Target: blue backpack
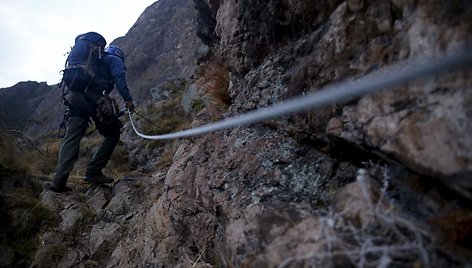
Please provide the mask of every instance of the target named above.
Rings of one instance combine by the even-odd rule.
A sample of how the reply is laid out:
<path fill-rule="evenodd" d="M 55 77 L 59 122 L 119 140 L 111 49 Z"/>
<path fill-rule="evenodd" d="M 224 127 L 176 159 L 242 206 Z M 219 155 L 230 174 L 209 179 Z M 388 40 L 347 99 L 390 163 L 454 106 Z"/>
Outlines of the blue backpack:
<path fill-rule="evenodd" d="M 95 32 L 89 32 L 84 34 L 78 35 L 75 39 L 75 43 L 70 52 L 66 61 L 65 67 L 61 84 L 64 83 L 70 91 L 77 92 L 85 92 L 89 86 L 93 84 L 100 67 L 100 61 L 104 52 L 104 49 L 107 43 L 103 36 Z"/>

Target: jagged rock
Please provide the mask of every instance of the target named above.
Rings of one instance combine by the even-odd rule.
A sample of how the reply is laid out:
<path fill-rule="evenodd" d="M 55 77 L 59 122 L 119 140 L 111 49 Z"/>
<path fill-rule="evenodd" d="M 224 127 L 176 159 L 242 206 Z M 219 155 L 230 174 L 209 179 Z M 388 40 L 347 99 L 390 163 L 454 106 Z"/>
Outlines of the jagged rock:
<path fill-rule="evenodd" d="M 175 156 L 176 161 L 168 172 L 166 183 L 169 189 L 162 199 L 171 204 L 166 217 L 170 217 L 170 222 L 177 235 L 187 244 L 195 244 L 200 248 L 209 247 L 209 243 L 218 243 L 214 249 L 217 256 L 235 256 L 228 262 L 239 264 L 256 265 L 264 263 L 274 264 L 294 253 L 283 246 L 275 246 L 285 233 L 300 222 L 314 217 L 310 211 L 310 203 L 322 202 L 329 199 L 329 195 L 323 194 L 323 190 L 329 183 L 327 174 L 331 174 L 332 170 L 331 160 L 319 153 L 305 151 L 292 140 L 268 130 L 252 129 L 250 130 L 236 130 L 226 137 L 216 136 L 206 138 L 193 145 L 185 143 L 180 147 Z M 253 263 L 250 256 L 256 252 L 259 260 Z M 273 252 L 263 250 L 268 246 L 273 244 Z M 232 162 L 220 156 L 223 155 L 231 156 Z M 291 237 L 286 239 L 300 242 L 297 238 Z M 209 242 L 217 236 L 216 242 Z M 287 200 L 299 200 L 292 203 Z M 314 230 L 306 229 L 308 233 Z M 274 259 L 277 254 L 281 257 Z"/>
<path fill-rule="evenodd" d="M 40 83 L 31 81 L 26 82 L 21 82 L 9 88 L 1 89 L 0 92 L 0 122 L 3 122 L 2 130 L 9 130 L 14 129 L 19 131 L 23 131 L 32 125 L 29 121 L 36 110 L 40 109 L 40 103 L 51 94 L 50 93 L 55 89 L 49 86 L 44 82 Z M 51 126 L 44 126 L 42 127 L 51 130 Z"/>
<path fill-rule="evenodd" d="M 125 36 L 116 39 L 112 43 L 120 46 L 127 54 L 127 78 L 135 103 L 148 103 L 152 89 L 174 79 L 180 79 L 188 81 L 194 72 L 196 58 L 195 49 L 204 43 L 196 36 L 196 26 L 193 22 L 196 12 L 193 1 L 189 0 L 175 0 L 171 1 L 159 1 L 148 7 Z"/>
<path fill-rule="evenodd" d="M 111 201 L 91 220 L 89 228 L 67 244 L 72 250 L 63 257 L 64 265 L 171 267 L 201 265 L 259 267 L 338 267 L 365 266 L 367 261 L 374 266 L 463 266 L 469 262 L 470 248 L 450 242 L 463 251 L 450 251 L 431 225 L 431 217 L 452 203 L 457 207 L 463 204 L 441 196 L 442 189 L 423 182 L 431 179 L 421 174 L 439 177 L 460 174 L 465 178 L 470 170 L 469 95 L 470 78 L 463 72 L 425 82 L 411 83 L 394 90 L 280 119 L 182 140 L 169 168 L 160 170 L 155 176 L 124 179 L 113 185 L 109 195 L 98 189 L 79 203 L 87 208 L 103 208 L 104 197 Z M 336 81 L 355 78 L 417 55 L 435 55 L 458 47 L 470 33 L 470 9 L 463 2 L 450 5 L 444 1 L 329 1 L 289 0 L 262 2 L 243 0 L 199 1 L 207 6 L 216 20 L 215 32 L 219 40 L 211 46 L 213 55 L 222 57 L 231 81 L 229 88 L 232 103 L 224 115 L 211 106 L 202 109 L 191 126 L 203 125 L 218 118 L 242 113 L 264 107 L 293 96 L 316 90 Z M 147 92 L 148 88 L 159 90 L 159 79 L 149 79 L 156 71 L 154 50 L 132 51 L 129 68 L 134 81 L 142 80 L 140 98 L 153 95 L 159 101 L 165 92 Z M 142 16 L 129 36 L 116 41 L 131 49 L 135 43 L 171 48 L 158 34 L 144 41 L 143 32 L 160 20 L 149 13 Z M 179 14 L 173 7 L 186 2 L 161 0 L 152 7 Z M 356 180 L 356 169 L 367 166 L 376 171 L 362 184 Z M 80 202 L 74 195 L 58 200 L 68 211 Z M 191 68 L 180 70 L 169 68 L 162 73 L 189 73 Z M 465 219 L 463 237 L 472 235 Z M 146 166 L 147 157 L 130 159 Z M 175 46 L 191 45 L 182 38 Z M 175 61 L 177 67 L 181 68 L 182 61 Z"/>
<path fill-rule="evenodd" d="M 146 219 L 152 228 L 155 224 L 154 214 L 148 219 L 148 214 L 143 209 L 144 204 L 152 205 L 143 201 L 151 198 L 149 202 L 156 199 L 162 194 L 162 190 L 155 185 L 162 185 L 165 175 L 162 171 L 156 173 L 154 177 L 127 176 L 112 186 L 87 185 L 87 190 L 77 186 L 75 190 L 66 194 L 54 194 L 54 201 L 59 209 L 62 220 L 55 231 L 49 232 L 42 236 L 42 244 L 33 261 L 34 267 L 43 267 L 53 259 L 60 267 L 83 266 L 88 267 L 105 266 L 109 263 L 113 263 L 116 259 L 111 252 L 119 252 L 120 245 L 124 245 L 124 251 L 129 252 L 129 244 L 117 244 L 128 234 L 136 239 L 132 234 Z M 148 234 L 147 246 L 151 240 L 156 244 L 155 238 L 156 230 Z M 137 262 L 136 258 L 132 259 L 130 265 Z M 42 196 L 48 196 L 45 189 Z M 120 263 L 124 255 L 119 255 Z M 108 199 L 111 203 L 107 205 Z M 153 252 L 147 248 L 148 252 Z"/>
<path fill-rule="evenodd" d="M 348 3 L 348 6 L 350 11 L 355 12 L 361 10 L 364 6 L 364 1 L 362 0 L 350 0 L 346 2 Z"/>
<path fill-rule="evenodd" d="M 104 259 L 108 256 L 108 251 L 114 247 L 120 235 L 118 231 L 120 227 L 120 225 L 116 223 L 111 223 L 99 222 L 93 226 L 90 232 L 89 243 L 87 247 L 93 260 L 100 261 Z"/>
<path fill-rule="evenodd" d="M 131 197 L 132 193 L 128 192 L 130 191 L 130 187 L 127 182 L 121 181 L 114 186 L 114 195 L 113 197 L 108 204 L 105 209 L 111 212 L 115 215 L 121 215 L 127 212 L 130 206 L 129 201 Z"/>
<path fill-rule="evenodd" d="M 41 203 L 50 209 L 56 211 L 60 211 L 62 208 L 61 202 L 59 201 L 60 195 L 52 191 L 46 190 L 42 192 L 40 197 L 41 199 Z"/>
<path fill-rule="evenodd" d="M 65 237 L 64 233 L 55 231 L 51 231 L 43 234 L 40 239 L 42 245 L 38 250 L 35 255 L 32 264 L 31 262 L 31 267 L 43 267 L 51 265 L 51 260 L 61 257 L 61 251 L 63 250 L 61 245 L 63 242 Z"/>
<path fill-rule="evenodd" d="M 82 211 L 81 213 L 80 208 L 76 207 L 70 207 L 72 208 L 68 208 L 61 211 L 60 214 L 62 220 L 59 226 L 60 230 L 67 234 L 74 234 L 83 216 Z"/>
<path fill-rule="evenodd" d="M 366 143 L 396 157 L 407 165 L 429 175 L 444 177 L 451 176 L 455 174 L 465 174 L 472 169 L 467 159 L 472 159 L 470 152 L 472 147 L 472 140 L 468 134 L 472 130 L 472 126 L 467 119 L 469 113 L 468 104 L 472 96 L 467 89 L 471 87 L 471 81 L 464 74 L 459 72 L 426 82 L 422 81 L 390 92 L 363 97 L 356 106 L 344 107 L 342 118 L 332 122 L 337 124 L 336 128 L 329 126 L 329 133 L 340 136 L 359 143 Z M 441 53 L 455 50 L 463 42 L 461 36 L 470 29 L 470 24 L 454 24 L 454 20 L 448 20 L 442 17 L 435 19 L 428 14 L 433 7 L 423 3 L 418 5 L 415 16 L 405 18 L 403 23 L 409 27 L 403 30 L 402 37 L 405 41 L 405 46 L 413 57 L 420 54 L 431 56 L 439 52 L 440 43 L 447 39 L 447 44 L 441 49 Z M 339 121 L 343 122 L 343 131 L 339 131 Z M 454 12 L 458 10 L 447 9 L 442 12 Z M 468 15 L 459 12 L 456 16 L 460 17 Z M 406 8 L 408 4 L 402 4 Z"/>
<path fill-rule="evenodd" d="M 196 34 L 206 45 L 211 46 L 215 44 L 218 40 L 215 34 L 216 18 L 215 20 L 216 12 L 217 8 L 212 9 L 205 0 L 194 0 L 196 10 L 197 10 L 196 20 L 195 25 L 196 23 Z"/>
<path fill-rule="evenodd" d="M 87 201 L 87 205 L 93 209 L 97 214 L 103 209 L 108 202 L 108 201 L 104 192 L 102 191 L 98 191 L 89 199 Z"/>
<path fill-rule="evenodd" d="M 332 122 L 343 122 L 343 130 L 340 131 L 339 123 L 335 130 L 331 124 L 330 133 L 358 143 L 365 142 L 386 152 L 393 155 L 407 165 L 427 174 L 453 177 L 456 174 L 467 174 L 472 168 L 466 159 L 472 159 L 469 148 L 472 148 L 472 140 L 468 134 L 472 130 L 472 126 L 467 119 L 468 109 L 467 103 L 472 97 L 463 86 L 459 86 L 462 80 L 461 76 L 453 76 L 448 78 L 440 85 L 436 84 L 426 87 L 414 86 L 410 89 L 361 98 L 359 105 L 353 108 L 345 108 L 342 118 Z M 443 87 L 448 88 L 447 92 L 438 89 Z M 357 136 L 351 135 L 358 132 Z M 455 137 L 451 141 L 450 137 Z"/>
<path fill-rule="evenodd" d="M 41 243 L 46 244 L 53 244 L 58 245 L 62 242 L 64 238 L 64 234 L 60 232 L 51 231 L 53 232 L 48 232 L 42 235 L 41 239 Z"/>
<path fill-rule="evenodd" d="M 166 179 L 169 221 L 176 234 L 185 238 L 186 243 L 194 244 L 201 249 L 214 242 L 217 246 L 214 252 L 218 259 L 237 265 L 260 265 L 277 266 L 284 259 L 278 259 L 272 263 L 263 250 L 274 241 L 275 236 L 284 241 L 292 239 L 276 232 L 287 234 L 289 220 L 281 213 L 281 200 L 295 200 L 312 208 L 323 202 L 331 202 L 325 194 L 328 187 L 335 193 L 337 188 L 326 183 L 324 177 L 335 173 L 329 158 L 312 149 L 296 151 L 298 144 L 287 142 L 291 137 L 279 137 L 280 131 L 303 133 L 309 137 L 323 137 L 329 122 L 329 133 L 361 145 L 371 146 L 380 140 L 391 142 L 399 129 L 397 122 L 412 114 L 423 112 L 417 102 L 412 104 L 413 111 L 399 111 L 397 119 L 391 117 L 375 122 L 380 115 L 391 116 L 389 112 L 365 111 L 371 117 L 365 121 L 359 110 L 366 109 L 375 102 L 374 97 L 364 97 L 360 101 L 315 111 L 307 115 L 294 116 L 273 125 L 277 129 L 264 131 L 264 125 L 257 126 L 253 132 L 226 131 L 223 136 L 206 137 L 181 145 Z M 436 39 L 438 35 L 435 29 L 418 29 L 430 22 L 421 8 L 415 9 L 413 1 L 395 2 L 393 11 L 391 1 L 358 1 L 318 3 L 302 15 L 300 7 L 307 7 L 308 1 L 293 1 L 286 7 L 283 0 L 276 4 L 229 0 L 220 2 L 217 18 L 216 32 L 220 40 L 214 50 L 223 57 L 231 73 L 230 94 L 234 101 L 229 114 L 236 114 L 268 105 L 289 96 L 315 90 L 331 82 L 362 75 L 392 63 L 415 55 L 421 51 L 420 46 L 425 46 L 427 51 L 435 52 L 412 35 L 426 34 L 424 38 Z M 370 217 L 362 211 L 363 203 L 356 196 L 360 190 L 356 183 L 340 191 L 347 196 L 339 204 L 354 205 L 353 215 L 344 215 L 349 220 L 358 220 L 368 225 Z M 417 165 L 403 161 L 403 156 L 416 163 L 416 156 L 400 153 L 399 147 L 394 157 L 416 170 Z M 315 223 L 318 218 L 300 207 L 297 211 Z M 460 27 L 470 28 L 470 23 L 456 23 L 457 36 L 464 35 Z M 256 224 L 266 216 L 278 219 L 260 227 Z M 306 27 L 299 27 L 292 18 L 309 21 Z M 287 152 L 288 160 L 275 161 L 281 151 Z M 379 103 L 394 102 L 388 92 Z M 284 256 L 284 251 L 274 246 L 274 256 Z M 304 233 L 318 233 L 317 227 L 313 226 Z M 374 131 L 380 132 L 373 141 L 368 139 Z M 401 91 L 396 101 L 408 99 Z M 434 151 L 436 144 L 431 141 L 427 146 Z M 381 147 L 382 153 L 391 155 L 391 151 Z M 412 137 L 419 131 L 413 130 L 406 135 Z M 433 44 L 438 46 L 438 40 L 429 40 Z M 208 225 L 215 225 L 214 230 L 208 229 Z M 458 137 L 469 137 L 463 132 Z M 416 84 L 408 86 L 415 91 Z M 370 129 L 375 123 L 379 123 L 378 127 Z M 406 47 L 402 46 L 406 42 L 412 42 Z M 372 186 L 375 193 L 379 186 Z M 297 245 L 304 238 L 297 238 Z M 349 265 L 351 260 L 341 262 Z M 348 168 L 353 179 L 352 168 Z M 391 130 L 392 136 L 385 133 Z M 419 4 L 429 6 L 426 2 Z M 271 209 L 277 205 L 278 210 Z M 444 29 L 442 33 L 450 33 Z"/>
<path fill-rule="evenodd" d="M 74 250 L 71 250 L 67 251 L 60 261 L 58 265 L 58 267 L 72 267 L 78 264 L 79 263 L 80 255 Z"/>
<path fill-rule="evenodd" d="M 373 212 L 376 209 L 391 209 L 384 205 L 378 207 L 374 207 L 381 203 L 379 187 L 371 177 L 363 175 L 362 179 L 360 179 L 358 174 L 358 179 L 342 188 L 336 195 L 335 206 L 336 210 L 343 212 L 343 216 L 352 221 L 352 222 L 361 226 L 367 226 L 376 222 Z"/>

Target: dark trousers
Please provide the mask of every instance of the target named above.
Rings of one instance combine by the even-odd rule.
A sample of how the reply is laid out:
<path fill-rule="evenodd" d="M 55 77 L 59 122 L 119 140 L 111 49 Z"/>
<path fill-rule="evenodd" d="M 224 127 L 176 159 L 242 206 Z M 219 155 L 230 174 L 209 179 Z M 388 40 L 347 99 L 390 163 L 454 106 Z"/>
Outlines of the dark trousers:
<path fill-rule="evenodd" d="M 68 128 L 60 149 L 59 158 L 54 177 L 54 183 L 58 186 L 65 186 L 70 173 L 78 157 L 79 153 L 80 142 L 85 134 L 89 124 L 90 118 L 94 121 L 99 132 L 104 138 L 98 150 L 95 154 L 92 160 L 88 165 L 86 169 L 86 175 L 90 175 L 101 174 L 103 169 L 107 164 L 119 140 L 121 124 L 117 118 L 115 122 L 108 124 L 103 124 L 97 118 L 96 110 L 98 100 L 103 96 L 98 92 L 90 91 L 86 93 L 72 93 L 70 98 L 71 108 L 71 116 L 68 123 Z"/>

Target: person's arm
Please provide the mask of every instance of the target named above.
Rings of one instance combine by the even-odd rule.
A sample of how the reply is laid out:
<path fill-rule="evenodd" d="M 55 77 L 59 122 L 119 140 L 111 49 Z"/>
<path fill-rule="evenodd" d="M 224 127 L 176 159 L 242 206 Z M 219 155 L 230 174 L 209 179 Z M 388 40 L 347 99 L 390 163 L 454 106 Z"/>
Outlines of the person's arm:
<path fill-rule="evenodd" d="M 112 77 L 112 79 L 119 93 L 122 97 L 125 102 L 131 101 L 132 103 L 132 97 L 129 91 L 127 84 L 125 73 L 125 68 L 124 64 L 121 59 L 115 56 L 111 56 L 110 59 L 110 69 Z"/>

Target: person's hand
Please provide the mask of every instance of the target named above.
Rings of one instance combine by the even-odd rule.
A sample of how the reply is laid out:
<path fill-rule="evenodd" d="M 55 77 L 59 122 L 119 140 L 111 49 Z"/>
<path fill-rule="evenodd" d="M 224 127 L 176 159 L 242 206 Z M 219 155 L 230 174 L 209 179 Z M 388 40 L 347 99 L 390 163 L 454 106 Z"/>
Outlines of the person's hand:
<path fill-rule="evenodd" d="M 132 100 L 127 101 L 125 102 L 125 106 L 131 113 L 134 112 L 135 106 Z"/>

